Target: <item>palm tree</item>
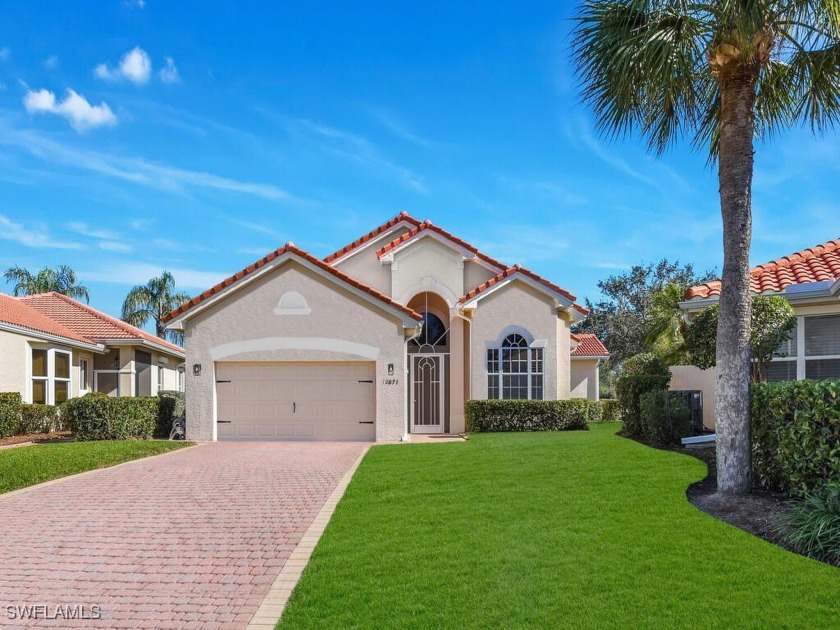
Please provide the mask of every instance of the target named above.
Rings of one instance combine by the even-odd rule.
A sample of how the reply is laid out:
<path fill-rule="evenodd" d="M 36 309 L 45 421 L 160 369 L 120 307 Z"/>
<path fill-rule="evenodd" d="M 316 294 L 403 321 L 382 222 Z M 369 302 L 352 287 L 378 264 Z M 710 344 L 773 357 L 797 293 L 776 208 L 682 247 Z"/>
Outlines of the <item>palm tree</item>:
<path fill-rule="evenodd" d="M 191 295 L 175 292 L 175 280 L 171 273 L 164 270 L 160 277 L 150 279 L 145 285 L 134 286 L 125 298 L 122 309 L 122 319 L 129 324 L 140 327 L 144 326 L 150 318 L 154 320 L 157 336 L 169 339 L 177 343 L 182 343 L 182 335 L 179 331 L 167 330 L 162 320 L 167 313 L 190 299 Z"/>
<path fill-rule="evenodd" d="M 755 139 L 771 138 L 773 133 L 802 122 L 818 133 L 834 125 L 840 113 L 840 4 L 837 0 L 725 0 L 698 2 L 687 0 L 585 0 L 576 16 L 572 47 L 585 101 L 594 109 L 599 131 L 613 136 L 637 132 L 646 138 L 650 150 L 659 155 L 679 137 L 691 136 L 696 147 L 709 149 L 710 162 L 717 165 L 723 230 L 724 259 L 717 350 L 718 377 L 716 395 L 718 492 L 724 495 L 749 493 L 750 484 L 749 386 L 750 382 L 750 316 L 749 253 L 751 238 L 751 195 Z"/>
<path fill-rule="evenodd" d="M 66 265 L 61 265 L 55 268 L 45 267 L 34 275 L 24 268 L 18 266 L 14 266 L 6 270 L 4 277 L 7 282 L 14 284 L 13 292 L 15 296 L 54 292 L 62 294 L 77 300 L 83 298 L 87 304 L 89 300 L 89 290 L 83 285 L 77 283 L 77 278 L 73 269 Z"/>
<path fill-rule="evenodd" d="M 645 343 L 649 350 L 656 353 L 669 365 L 679 365 L 687 363 L 687 353 L 683 336 L 686 326 L 683 313 L 679 305 L 683 299 L 686 287 L 676 283 L 672 282 L 667 284 L 652 296 L 646 323 L 645 338 Z"/>

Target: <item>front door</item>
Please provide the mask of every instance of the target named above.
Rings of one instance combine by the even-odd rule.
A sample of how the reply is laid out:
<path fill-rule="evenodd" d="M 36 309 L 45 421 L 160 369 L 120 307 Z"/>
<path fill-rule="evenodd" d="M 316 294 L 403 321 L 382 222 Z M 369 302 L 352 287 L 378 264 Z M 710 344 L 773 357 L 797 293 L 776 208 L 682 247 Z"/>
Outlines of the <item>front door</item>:
<path fill-rule="evenodd" d="M 443 433 L 444 427 L 444 375 L 444 354 L 413 354 L 411 358 L 411 402 L 412 432 L 419 433 Z"/>

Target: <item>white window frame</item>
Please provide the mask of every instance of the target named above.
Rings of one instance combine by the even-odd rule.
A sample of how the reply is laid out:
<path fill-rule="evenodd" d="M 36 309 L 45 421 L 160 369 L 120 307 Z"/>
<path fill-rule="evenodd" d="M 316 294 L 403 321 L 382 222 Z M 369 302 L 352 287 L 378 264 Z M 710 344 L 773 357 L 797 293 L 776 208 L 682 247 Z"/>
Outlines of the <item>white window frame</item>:
<path fill-rule="evenodd" d="M 79 390 L 80 396 L 90 392 L 90 387 L 91 383 L 89 369 L 89 359 L 85 358 L 79 358 Z"/>
<path fill-rule="evenodd" d="M 511 332 L 505 336 L 497 346 L 488 346 L 485 355 L 485 370 L 487 378 L 487 397 L 490 398 L 490 380 L 495 379 L 495 387 L 498 393 L 498 400 L 510 400 L 504 397 L 504 376 L 527 376 L 527 398 L 520 398 L 511 400 L 545 400 L 545 355 L 543 346 L 536 346 L 532 343 L 528 343 L 526 336 L 519 332 Z M 507 339 L 516 334 L 525 342 L 525 346 L 510 346 L 507 348 L 526 349 L 526 372 L 504 372 L 505 361 L 504 356 L 505 343 Z M 533 397 L 533 376 L 542 376 L 541 395 L 539 399 Z M 541 372 L 533 371 L 534 353 L 538 350 L 541 354 L 540 358 Z M 497 372 L 490 372 L 491 352 L 495 357 L 493 361 L 497 367 Z"/>
<path fill-rule="evenodd" d="M 51 398 L 52 402 L 50 404 L 56 404 L 55 395 L 57 390 L 56 383 L 67 383 L 67 401 L 73 397 L 72 379 L 73 369 L 72 352 L 68 350 L 52 349 L 50 353 L 51 360 L 52 376 Z M 56 355 L 59 354 L 67 355 L 68 367 L 67 377 L 58 377 L 55 370 L 56 364 Z"/>
<path fill-rule="evenodd" d="M 802 315 L 796 317 L 797 322 L 795 330 L 797 354 L 785 357 L 773 358 L 771 362 L 796 362 L 796 380 L 805 380 L 807 377 L 807 365 L 808 361 L 830 360 L 840 360 L 840 355 L 806 355 L 806 320 L 817 317 L 838 316 L 834 313 L 823 313 L 825 314 Z"/>
<path fill-rule="evenodd" d="M 29 384 L 29 402 L 34 402 L 34 393 L 33 382 L 37 380 L 45 382 L 45 404 L 55 405 L 56 382 L 67 383 L 67 400 L 73 397 L 73 353 L 71 349 L 62 347 L 31 346 L 28 360 Z M 34 351 L 46 351 L 47 376 L 37 376 L 33 374 L 33 366 L 32 355 Z M 56 363 L 55 358 L 57 354 L 67 355 L 69 368 L 68 377 L 56 377 Z"/>

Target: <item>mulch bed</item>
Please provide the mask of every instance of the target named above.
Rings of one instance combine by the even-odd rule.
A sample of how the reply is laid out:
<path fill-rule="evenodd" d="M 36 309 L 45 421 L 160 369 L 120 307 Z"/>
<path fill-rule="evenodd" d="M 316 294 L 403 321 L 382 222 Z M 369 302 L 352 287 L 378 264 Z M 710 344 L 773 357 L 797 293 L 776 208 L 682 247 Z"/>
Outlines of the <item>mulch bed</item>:
<path fill-rule="evenodd" d="M 0 439 L 0 447 L 32 442 L 39 444 L 62 442 L 72 441 L 72 434 L 68 431 L 44 433 L 14 436 Z"/>

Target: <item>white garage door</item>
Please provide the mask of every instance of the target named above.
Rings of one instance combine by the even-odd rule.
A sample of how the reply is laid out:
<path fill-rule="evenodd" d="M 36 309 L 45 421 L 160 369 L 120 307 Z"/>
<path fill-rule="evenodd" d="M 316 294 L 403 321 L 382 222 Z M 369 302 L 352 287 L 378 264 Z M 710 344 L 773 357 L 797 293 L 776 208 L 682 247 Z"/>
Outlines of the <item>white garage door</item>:
<path fill-rule="evenodd" d="M 324 363 L 241 363 L 223 362 L 216 364 L 218 438 L 223 439 L 269 439 L 374 440 L 375 396 L 374 380 L 375 364 L 370 362 Z"/>

